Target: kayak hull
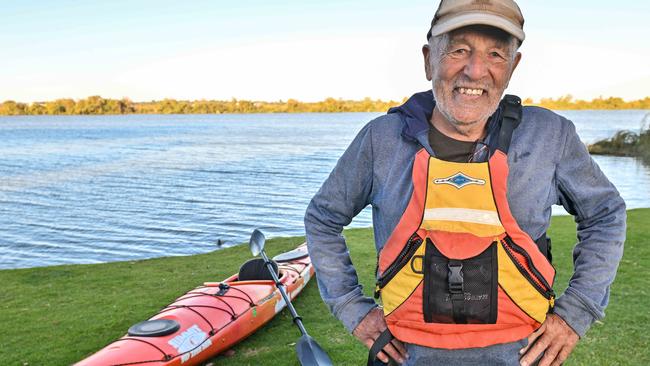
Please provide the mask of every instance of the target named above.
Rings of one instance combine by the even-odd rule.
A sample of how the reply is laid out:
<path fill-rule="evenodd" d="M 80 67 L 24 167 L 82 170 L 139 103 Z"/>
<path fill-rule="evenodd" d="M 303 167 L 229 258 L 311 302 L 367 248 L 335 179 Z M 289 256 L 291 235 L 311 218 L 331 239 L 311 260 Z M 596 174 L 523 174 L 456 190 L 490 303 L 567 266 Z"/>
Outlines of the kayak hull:
<path fill-rule="evenodd" d="M 148 320 L 165 319 L 179 324 L 178 329 L 169 334 L 157 336 L 133 336 L 128 334 L 108 345 L 96 353 L 75 364 L 79 366 L 98 365 L 184 365 L 198 365 L 223 352 L 250 335 L 269 321 L 287 305 L 272 280 L 239 281 L 236 274 L 221 282 L 208 282 L 184 294 Z M 314 275 L 314 271 L 309 256 L 278 263 L 280 282 L 284 284 L 290 299 L 295 298 Z M 304 245 L 297 250 L 307 250 Z"/>

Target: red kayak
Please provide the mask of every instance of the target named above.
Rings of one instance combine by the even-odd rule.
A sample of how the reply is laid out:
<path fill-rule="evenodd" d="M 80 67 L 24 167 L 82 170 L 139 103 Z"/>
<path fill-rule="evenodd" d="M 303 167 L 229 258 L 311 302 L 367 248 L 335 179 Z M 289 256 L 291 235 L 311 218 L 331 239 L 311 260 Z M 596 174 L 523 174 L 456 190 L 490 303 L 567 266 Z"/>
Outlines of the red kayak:
<path fill-rule="evenodd" d="M 286 306 L 262 259 L 254 259 L 245 263 L 238 273 L 221 282 L 208 282 L 184 294 L 148 320 L 132 326 L 126 335 L 75 365 L 198 365 L 228 349 L 254 332 L 270 320 Z M 296 297 L 315 273 L 307 252 L 307 247 L 303 244 L 296 249 L 274 257 L 280 279 L 291 299 Z"/>

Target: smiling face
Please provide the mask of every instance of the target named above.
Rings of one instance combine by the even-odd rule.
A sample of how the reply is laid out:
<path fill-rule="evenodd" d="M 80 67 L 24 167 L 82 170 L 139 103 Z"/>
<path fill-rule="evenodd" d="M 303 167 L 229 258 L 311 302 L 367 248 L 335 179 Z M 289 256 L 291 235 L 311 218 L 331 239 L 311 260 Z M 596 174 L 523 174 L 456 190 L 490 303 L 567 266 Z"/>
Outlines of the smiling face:
<path fill-rule="evenodd" d="M 459 29 L 444 35 L 423 47 L 427 79 L 432 81 L 434 97 L 437 103 L 432 117 L 433 124 L 441 118 L 455 130 L 483 130 L 489 116 L 494 113 L 514 71 L 521 57 L 511 39 L 506 33 L 494 28 L 482 26 L 472 26 Z"/>

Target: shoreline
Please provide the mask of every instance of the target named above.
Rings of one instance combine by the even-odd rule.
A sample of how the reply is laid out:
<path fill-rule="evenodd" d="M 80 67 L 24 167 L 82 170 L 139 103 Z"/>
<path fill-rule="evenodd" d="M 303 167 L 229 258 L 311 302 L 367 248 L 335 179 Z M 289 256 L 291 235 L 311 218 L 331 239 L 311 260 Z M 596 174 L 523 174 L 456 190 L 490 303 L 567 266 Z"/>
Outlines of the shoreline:
<path fill-rule="evenodd" d="M 239 245 L 204 254 L 97 264 L 71 265 L 5 270 L 0 270 L 0 280 L 3 284 L 0 318 L 5 327 L 0 343 L 0 356 L 6 364 L 71 364 L 98 350 L 123 335 L 128 327 L 153 315 L 162 307 L 190 289 L 208 281 L 219 281 L 238 271 L 240 265 L 252 257 L 246 246 Z M 645 291 L 650 285 L 650 247 L 644 244 L 650 241 L 650 232 L 646 224 L 650 218 L 650 209 L 628 210 L 628 227 L 625 253 L 611 291 L 611 299 L 605 320 L 595 323 L 573 353 L 566 365 L 621 364 L 650 364 L 650 352 L 646 346 L 650 341 L 650 334 L 643 329 L 650 316 L 645 311 Z M 332 357 L 334 364 L 364 364 L 368 351 L 349 334 L 329 312 L 320 297 L 316 281 L 311 281 L 294 303 L 312 335 Z M 278 359 L 289 360 L 286 364 L 299 365 L 293 354 L 298 335 L 285 310 L 252 336 L 234 347 L 234 357 L 218 356 L 212 360 L 215 364 L 276 366 Z M 554 264 L 557 270 L 556 292 L 561 293 L 565 288 L 572 270 L 572 249 L 576 240 L 575 224 L 570 216 L 553 216 L 549 235 L 553 238 Z M 345 230 L 349 249 L 365 294 L 370 296 L 374 286 L 375 253 L 371 228 Z M 293 248 L 304 241 L 304 237 L 271 238 L 266 244 L 270 256 Z"/>
<path fill-rule="evenodd" d="M 237 248 L 248 244 L 244 242 L 216 248 L 210 251 L 202 253 L 188 254 L 183 254 L 172 256 L 159 256 L 143 258 L 121 259 L 110 261 L 90 263 L 68 263 L 39 265 L 28 267 L 0 268 L 0 274 L 4 271 L 36 270 L 70 266 L 98 266 L 125 263 L 133 263 L 142 261 L 157 260 L 169 258 L 185 258 L 200 255 L 208 255 L 212 253 L 216 253 L 233 248 Z M 345 230 L 372 230 L 372 226 L 368 226 L 366 227 L 352 227 Z M 296 238 L 295 236 L 280 236 L 278 237 L 274 237 L 268 240 L 280 240 Z M 567 212 L 561 212 L 552 214 L 552 217 L 565 217 L 570 216 Z M 636 207 L 629 210 L 650 210 L 650 207 Z"/>

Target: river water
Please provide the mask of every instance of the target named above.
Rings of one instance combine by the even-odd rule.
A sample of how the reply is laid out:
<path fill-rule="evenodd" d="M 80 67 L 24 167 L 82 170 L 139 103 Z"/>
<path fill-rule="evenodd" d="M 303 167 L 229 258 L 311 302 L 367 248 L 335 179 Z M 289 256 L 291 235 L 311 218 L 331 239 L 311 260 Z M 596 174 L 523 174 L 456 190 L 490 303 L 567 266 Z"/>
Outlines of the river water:
<path fill-rule="evenodd" d="M 92 263 L 200 253 L 217 250 L 219 240 L 227 246 L 245 242 L 253 228 L 260 228 L 268 237 L 304 235 L 303 214 L 309 201 L 358 130 L 378 113 L 343 113 L 337 114 L 182 115 L 77 116 L 42 116 L 0 117 L 0 269 L 79 263 Z M 631 158 L 596 156 L 596 160 L 624 197 L 629 208 L 650 207 L 650 168 Z M 610 137 L 619 129 L 638 130 L 646 111 L 560 111 L 574 122 L 584 142 Z M 367 208 L 350 225 L 357 227 L 371 226 L 371 216 Z"/>

